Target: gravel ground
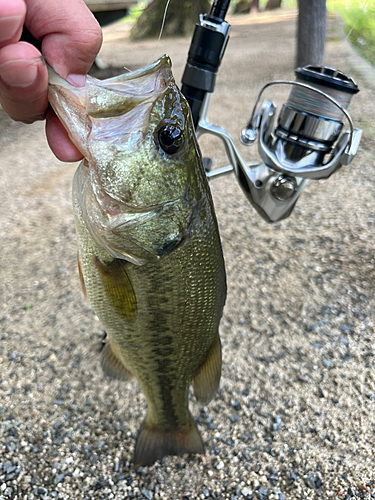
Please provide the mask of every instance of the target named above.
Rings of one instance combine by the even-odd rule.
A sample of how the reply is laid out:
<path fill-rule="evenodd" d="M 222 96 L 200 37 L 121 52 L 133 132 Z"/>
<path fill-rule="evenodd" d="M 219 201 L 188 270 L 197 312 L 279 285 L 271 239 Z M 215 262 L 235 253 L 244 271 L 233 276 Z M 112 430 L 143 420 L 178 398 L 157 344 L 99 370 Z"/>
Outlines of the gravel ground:
<path fill-rule="evenodd" d="M 364 75 L 362 62 L 341 38 L 342 27 L 339 21 L 331 18 L 325 62 L 353 75 L 361 89 L 350 109 L 354 121 L 365 130 L 361 149 L 354 163 L 326 181 L 310 182 L 290 219 L 267 226 L 252 209 L 232 176 L 211 181 L 222 238 L 228 274 L 229 294 L 221 326 L 224 362 L 221 389 L 208 407 L 199 408 L 192 397 L 191 406 L 206 445 L 205 456 L 169 457 L 148 468 L 133 469 L 131 461 L 136 434 L 145 413 L 145 401 L 135 381 L 123 384 L 104 378 L 98 362 L 103 328 L 82 296 L 76 266 L 76 245 L 70 195 L 72 177 L 77 165 L 61 165 L 48 150 L 42 124 L 28 126 L 12 123 L 0 110 L 1 186 L 0 227 L 0 499 L 206 499 L 252 499 L 375 498 L 375 477 L 374 266 L 375 188 L 373 178 L 375 163 L 375 125 L 371 69 Z M 234 18 L 231 38 L 210 107 L 210 119 L 225 126 L 237 138 L 261 86 L 274 78 L 292 78 L 295 11 L 284 11 L 280 14 Z M 102 59 L 115 66 L 139 67 L 149 62 L 155 50 L 154 41 L 129 45 L 126 24 L 107 30 Z M 167 52 L 172 56 L 176 77 L 180 79 L 189 42 L 186 38 L 160 42 L 155 54 Z M 202 140 L 203 151 L 219 166 L 226 164 L 220 143 Z M 241 150 L 250 161 L 258 159 L 255 147 Z M 275 90 L 271 97 L 282 103 L 288 95 Z"/>

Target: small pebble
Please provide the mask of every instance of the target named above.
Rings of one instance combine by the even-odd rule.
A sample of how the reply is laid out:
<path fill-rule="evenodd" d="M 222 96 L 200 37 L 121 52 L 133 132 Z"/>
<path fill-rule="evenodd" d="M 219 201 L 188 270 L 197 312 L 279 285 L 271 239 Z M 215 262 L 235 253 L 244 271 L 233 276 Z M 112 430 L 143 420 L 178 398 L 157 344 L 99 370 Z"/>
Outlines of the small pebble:
<path fill-rule="evenodd" d="M 261 486 L 257 491 L 257 495 L 260 500 L 266 500 L 268 497 L 268 488 L 264 486 Z"/>
<path fill-rule="evenodd" d="M 312 489 L 315 489 L 316 487 L 316 480 L 315 476 L 311 475 L 309 475 L 309 476 L 305 478 L 305 482 L 308 487 Z"/>
<path fill-rule="evenodd" d="M 54 479 L 54 483 L 55 485 L 61 482 L 64 478 L 64 474 L 60 474 L 56 475 Z"/>
<path fill-rule="evenodd" d="M 281 417 L 276 415 L 274 418 L 274 423 L 272 425 L 272 429 L 273 431 L 277 431 L 281 430 L 282 426 L 282 421 Z"/>
<path fill-rule="evenodd" d="M 231 405 L 234 409 L 238 411 L 241 410 L 241 405 L 239 401 L 237 400 L 232 399 L 231 401 Z"/>

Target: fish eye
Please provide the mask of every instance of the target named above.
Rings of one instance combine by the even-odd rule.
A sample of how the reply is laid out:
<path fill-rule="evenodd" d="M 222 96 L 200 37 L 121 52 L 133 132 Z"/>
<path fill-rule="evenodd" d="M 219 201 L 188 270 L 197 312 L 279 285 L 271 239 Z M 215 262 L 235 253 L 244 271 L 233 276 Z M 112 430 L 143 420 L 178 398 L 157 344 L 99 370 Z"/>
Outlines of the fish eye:
<path fill-rule="evenodd" d="M 182 131 L 178 128 L 171 125 L 165 125 L 160 128 L 158 132 L 158 140 L 160 145 L 164 152 L 168 154 L 174 154 L 179 150 L 182 143 Z"/>

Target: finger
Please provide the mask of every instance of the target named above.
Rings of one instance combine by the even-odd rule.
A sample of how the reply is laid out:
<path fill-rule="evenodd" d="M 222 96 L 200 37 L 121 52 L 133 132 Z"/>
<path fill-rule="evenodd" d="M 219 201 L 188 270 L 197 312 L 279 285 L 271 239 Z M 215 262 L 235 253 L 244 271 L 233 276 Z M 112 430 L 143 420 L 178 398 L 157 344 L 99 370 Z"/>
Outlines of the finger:
<path fill-rule="evenodd" d="M 102 32 L 97 22 L 82 0 L 65 0 L 61 3 L 54 0 L 26 0 L 27 6 L 27 15 L 25 21 L 25 25 L 33 36 L 42 42 L 42 52 L 46 60 L 56 72 L 76 86 L 83 86 L 85 82 L 85 77 L 101 47 L 102 39 Z M 82 158 L 81 154 L 70 141 L 64 128 L 53 113 L 49 111 L 47 116 L 46 131 L 48 142 L 55 155 L 62 161 L 76 161 Z"/>
<path fill-rule="evenodd" d="M 66 131 L 57 117 L 50 108 L 47 113 L 46 122 L 46 132 L 48 144 L 55 155 L 59 160 L 67 162 L 73 162 L 81 160 L 83 157 L 82 155 L 70 140 Z"/>
<path fill-rule="evenodd" d="M 21 35 L 26 12 L 26 3 L 22 0 L 0 0 L 0 48 L 8 44 L 16 43 L 19 39 Z"/>
<path fill-rule="evenodd" d="M 70 75 L 85 75 L 90 68 L 100 48 L 102 41 L 102 33 L 100 27 L 92 14 L 82 0 L 64 0 L 64 2 L 56 2 L 56 0 L 26 0 L 27 10 L 25 24 L 34 37 L 42 41 L 42 52 L 47 61 L 57 73 L 66 78 Z"/>
<path fill-rule="evenodd" d="M 48 106 L 47 97 L 47 93 L 48 77 L 47 70 L 39 52 L 35 47 L 23 42 L 8 45 L 0 49 L 0 102 L 5 110 L 12 119 L 26 123 L 31 123 L 39 119 L 43 119 Z"/>

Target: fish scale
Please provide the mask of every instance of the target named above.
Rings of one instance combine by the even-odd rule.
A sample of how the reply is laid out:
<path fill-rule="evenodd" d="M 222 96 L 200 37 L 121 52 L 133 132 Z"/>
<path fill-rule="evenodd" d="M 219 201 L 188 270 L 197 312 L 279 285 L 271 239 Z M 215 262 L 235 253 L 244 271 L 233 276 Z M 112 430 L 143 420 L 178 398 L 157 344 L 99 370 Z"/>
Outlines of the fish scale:
<path fill-rule="evenodd" d="M 189 388 L 192 383 L 197 401 L 206 404 L 213 397 L 219 384 L 221 369 L 221 348 L 218 328 L 226 297 L 226 282 L 224 262 L 214 208 L 188 106 L 173 79 L 169 57 L 163 56 L 154 63 L 138 71 L 100 82 L 88 77 L 86 88 L 75 89 L 50 70 L 49 101 L 67 130 L 70 138 L 86 158 L 78 168 L 73 183 L 73 203 L 77 228 L 81 282 L 91 304 L 107 332 L 107 342 L 102 351 L 102 368 L 107 375 L 124 380 L 135 377 L 146 397 L 148 408 L 136 442 L 134 461 L 136 465 L 147 465 L 170 454 L 203 453 L 204 446 L 189 409 Z"/>
<path fill-rule="evenodd" d="M 222 278 L 224 271 L 222 265 L 213 265 L 214 256 L 210 250 L 215 242 L 212 234 L 212 242 L 197 240 L 180 248 L 155 264 L 140 266 L 129 264 L 128 275 L 136 291 L 137 305 L 137 320 L 129 324 L 114 312 L 103 290 L 100 274 L 91 263 L 92 255 L 103 255 L 82 224 L 79 230 L 80 248 L 86 248 L 86 252 L 79 252 L 89 299 L 107 332 L 114 332 L 113 337 L 122 349 L 124 363 L 139 381 L 148 400 L 158 414 L 155 418 L 164 422 L 171 420 L 169 402 L 156 396 L 161 385 L 158 378 L 161 371 L 158 363 L 159 359 L 163 364 L 163 386 L 170 384 L 177 396 L 177 405 L 182 407 L 181 415 L 176 420 L 176 425 L 184 424 L 190 417 L 187 407 L 186 395 L 193 375 L 204 361 L 208 350 L 217 334 L 217 316 L 221 315 L 222 303 L 217 303 L 214 296 L 214 290 L 222 288 Z M 184 357 L 192 357 L 194 362 L 188 365 L 182 363 Z M 168 364 L 168 357 L 174 356 L 172 365 Z M 170 365 L 170 371 L 165 370 Z"/>

